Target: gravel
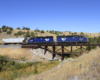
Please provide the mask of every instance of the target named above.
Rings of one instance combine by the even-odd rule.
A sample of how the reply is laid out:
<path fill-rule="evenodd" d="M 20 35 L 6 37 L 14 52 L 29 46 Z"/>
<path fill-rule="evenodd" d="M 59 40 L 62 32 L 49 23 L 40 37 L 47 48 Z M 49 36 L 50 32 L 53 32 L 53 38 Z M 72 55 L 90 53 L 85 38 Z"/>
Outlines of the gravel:
<path fill-rule="evenodd" d="M 0 48 L 9 48 L 16 49 L 20 49 L 21 47 L 21 45 L 0 45 Z"/>

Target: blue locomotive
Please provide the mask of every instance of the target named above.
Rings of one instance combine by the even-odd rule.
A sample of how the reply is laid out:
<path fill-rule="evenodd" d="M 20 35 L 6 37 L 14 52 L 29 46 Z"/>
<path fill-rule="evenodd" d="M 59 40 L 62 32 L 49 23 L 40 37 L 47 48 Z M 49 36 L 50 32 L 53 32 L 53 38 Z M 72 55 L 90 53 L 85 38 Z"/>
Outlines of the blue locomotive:
<path fill-rule="evenodd" d="M 64 44 L 62 43 L 66 44 L 64 43 L 71 44 L 69 43 L 77 44 L 84 43 L 88 43 L 88 38 L 83 36 L 84 35 L 76 35 L 72 36 L 68 35 L 70 36 L 57 36 L 57 40 L 56 43 L 59 44 Z M 28 39 L 28 44 L 50 44 L 54 43 L 53 36 L 46 36 L 44 37 L 36 37 Z"/>
<path fill-rule="evenodd" d="M 53 41 L 53 36 L 46 36 L 44 37 L 36 37 L 28 39 L 28 44 L 33 44 L 31 43 L 36 44 L 46 44 L 54 42 Z"/>
<path fill-rule="evenodd" d="M 72 36 L 68 35 L 70 36 L 57 36 L 57 43 L 68 43 L 66 44 L 71 43 L 75 44 L 74 43 L 76 44 L 79 43 L 77 44 L 82 43 L 88 43 L 88 38 L 83 36 L 84 35 L 76 35 Z"/>

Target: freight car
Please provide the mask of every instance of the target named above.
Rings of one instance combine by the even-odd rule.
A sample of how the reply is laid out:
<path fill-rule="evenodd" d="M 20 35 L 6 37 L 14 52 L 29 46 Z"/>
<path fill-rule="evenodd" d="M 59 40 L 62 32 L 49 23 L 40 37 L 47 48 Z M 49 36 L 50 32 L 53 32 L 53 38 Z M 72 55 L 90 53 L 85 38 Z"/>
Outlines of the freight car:
<path fill-rule="evenodd" d="M 28 38 L 21 37 L 23 38 L 6 38 L 2 39 L 4 43 L 4 45 L 11 44 L 24 44 L 27 39 Z"/>

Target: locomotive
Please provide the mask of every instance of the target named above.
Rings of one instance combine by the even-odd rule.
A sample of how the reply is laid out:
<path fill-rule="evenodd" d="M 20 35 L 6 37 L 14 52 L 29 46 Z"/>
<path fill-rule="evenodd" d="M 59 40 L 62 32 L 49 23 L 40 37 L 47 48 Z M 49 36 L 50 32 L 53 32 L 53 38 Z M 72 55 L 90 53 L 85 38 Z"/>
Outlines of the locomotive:
<path fill-rule="evenodd" d="M 28 39 L 26 38 L 8 38 L 10 39 L 7 38 L 2 40 L 6 43 L 3 44 L 14 44 L 12 43 L 16 44 L 20 44 L 18 43 L 23 44 L 31 45 L 34 44 L 55 44 L 53 43 L 60 44 L 82 44 L 83 42 L 83 44 L 87 43 L 85 44 L 89 43 L 88 38 L 83 36 L 84 35 L 72 35 L 74 36 L 69 35 L 67 36 L 58 36 L 56 37 L 56 41 L 54 41 L 53 36 L 37 37 L 32 37 L 27 40 L 29 41 L 25 41 Z"/>

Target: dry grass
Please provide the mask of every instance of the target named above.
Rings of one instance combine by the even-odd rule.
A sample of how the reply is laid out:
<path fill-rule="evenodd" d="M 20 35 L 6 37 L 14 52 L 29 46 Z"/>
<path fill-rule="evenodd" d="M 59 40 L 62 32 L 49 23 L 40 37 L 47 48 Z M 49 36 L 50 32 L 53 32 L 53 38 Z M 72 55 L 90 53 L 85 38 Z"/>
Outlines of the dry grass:
<path fill-rule="evenodd" d="M 100 54 L 100 48 L 95 49 L 97 50 L 92 50 L 87 54 L 85 54 L 81 56 L 77 59 L 78 58 L 74 59 L 66 60 L 59 65 L 59 66 L 52 69 L 48 71 L 42 73 L 38 75 L 33 76 L 33 75 L 28 76 L 30 77 L 25 78 L 21 78 L 18 80 L 70 80 L 75 78 L 76 75 L 77 79 L 78 80 L 100 80 L 99 73 L 100 75 L 100 69 L 99 71 L 100 67 L 100 58 L 99 60 Z"/>
<path fill-rule="evenodd" d="M 30 53 L 28 49 L 18 49 L 4 48 L 0 48 L 0 55 L 8 56 L 9 58 L 18 59 L 25 58 L 25 60 L 29 60 L 33 59 L 33 55 L 34 57 L 34 59 L 38 59 L 41 58 L 37 56 Z"/>

